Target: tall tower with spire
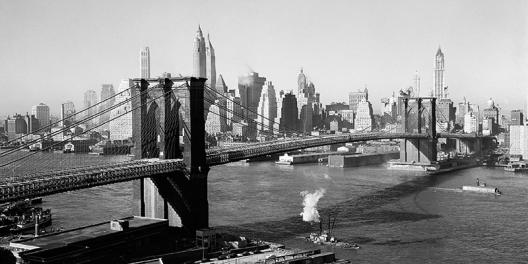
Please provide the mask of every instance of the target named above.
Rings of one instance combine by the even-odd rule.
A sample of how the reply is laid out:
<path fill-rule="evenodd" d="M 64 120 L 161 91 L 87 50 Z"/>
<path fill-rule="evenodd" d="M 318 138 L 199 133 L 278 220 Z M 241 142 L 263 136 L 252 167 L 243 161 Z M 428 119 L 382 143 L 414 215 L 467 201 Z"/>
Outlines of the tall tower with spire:
<path fill-rule="evenodd" d="M 215 52 L 210 40 L 209 34 L 207 34 L 206 55 L 206 70 L 207 74 L 206 79 L 207 77 L 206 85 L 207 85 L 213 89 L 217 88 L 216 87 L 216 75 L 215 56 Z"/>
<path fill-rule="evenodd" d="M 206 51 L 205 40 L 201 29 L 199 25 L 194 41 L 193 52 L 193 76 L 196 77 L 206 78 Z"/>
<path fill-rule="evenodd" d="M 305 74 L 303 73 L 303 69 L 302 67 L 298 76 L 298 90 L 297 92 L 298 94 L 305 93 L 305 90 L 307 86 L 307 82 Z"/>
<path fill-rule="evenodd" d="M 150 54 L 149 47 L 144 47 L 144 48 L 140 50 L 140 74 L 141 78 L 150 78 Z"/>
<path fill-rule="evenodd" d="M 420 95 L 420 77 L 418 73 L 418 71 L 416 71 L 415 74 L 414 78 L 414 82 L 415 96 L 419 97 Z"/>
<path fill-rule="evenodd" d="M 444 55 L 439 47 L 436 54 L 435 59 L 434 80 L 434 85 L 433 96 L 439 99 L 447 98 L 446 97 L 446 88 L 444 82 Z"/>

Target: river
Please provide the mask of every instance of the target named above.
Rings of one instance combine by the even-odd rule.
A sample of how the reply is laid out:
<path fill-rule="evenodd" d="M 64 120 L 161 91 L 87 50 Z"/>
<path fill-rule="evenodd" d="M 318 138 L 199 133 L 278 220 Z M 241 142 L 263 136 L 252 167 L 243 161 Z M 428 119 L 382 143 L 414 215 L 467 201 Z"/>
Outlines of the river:
<path fill-rule="evenodd" d="M 511 263 L 528 262 L 528 249 L 524 246 L 528 231 L 528 224 L 525 220 L 528 215 L 528 175 L 507 173 L 500 169 L 479 167 L 433 176 L 429 176 L 414 172 L 388 170 L 383 166 L 371 166 L 355 168 L 331 168 L 316 164 L 288 166 L 277 165 L 271 162 L 237 163 L 213 167 L 209 174 L 210 224 L 222 230 L 234 231 L 250 237 L 284 243 L 289 247 L 310 248 L 318 247 L 301 238 L 319 229 L 319 225 L 303 222 L 300 214 L 303 209 L 301 192 L 325 189 L 325 194 L 318 202 L 318 209 L 325 222 L 328 213 L 336 213 L 335 235 L 340 239 L 359 243 L 362 249 L 352 250 L 325 248 L 336 251 L 338 257 L 351 259 L 355 263 Z M 52 208 L 54 227 L 71 228 L 131 215 L 131 183 L 127 182 L 44 197 L 43 207 Z M 503 192 L 502 196 L 459 192 L 432 188 L 437 187 L 452 189 L 459 188 L 463 185 L 474 185 L 477 178 L 491 186 L 497 187 Z M 72 154 L 71 159 L 81 160 L 84 155 Z M 94 162 L 98 159 L 109 159 L 103 156 L 84 162 Z"/>

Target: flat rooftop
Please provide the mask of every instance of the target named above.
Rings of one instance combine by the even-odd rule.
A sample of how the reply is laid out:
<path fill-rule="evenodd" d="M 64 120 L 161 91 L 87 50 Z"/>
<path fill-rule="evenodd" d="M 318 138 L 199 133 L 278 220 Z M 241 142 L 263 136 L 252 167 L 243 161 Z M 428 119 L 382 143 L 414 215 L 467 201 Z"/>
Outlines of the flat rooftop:
<path fill-rule="evenodd" d="M 75 243 L 120 232 L 125 232 L 156 224 L 164 223 L 168 225 L 168 221 L 164 219 L 159 219 L 134 216 L 118 219 L 121 220 L 125 220 L 129 222 L 129 229 L 125 231 L 110 230 L 110 221 L 106 221 L 101 223 L 63 231 L 61 232 L 48 234 L 33 238 L 29 238 L 12 241 L 9 245 L 14 248 L 29 250 L 38 248 L 45 249 L 50 249 L 62 247 Z"/>

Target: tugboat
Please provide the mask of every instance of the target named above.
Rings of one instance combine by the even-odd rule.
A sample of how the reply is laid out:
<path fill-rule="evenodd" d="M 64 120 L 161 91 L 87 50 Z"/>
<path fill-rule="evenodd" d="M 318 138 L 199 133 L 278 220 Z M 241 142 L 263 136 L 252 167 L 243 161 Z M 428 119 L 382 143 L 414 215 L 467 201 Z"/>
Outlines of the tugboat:
<path fill-rule="evenodd" d="M 351 243 L 340 241 L 331 234 L 335 226 L 336 217 L 334 217 L 331 224 L 331 215 L 329 215 L 328 220 L 328 230 L 323 230 L 323 223 L 321 220 L 319 223 L 319 228 L 320 228 L 319 232 L 314 232 L 309 235 L 306 240 L 315 244 L 324 245 L 329 245 L 342 248 L 349 249 L 360 249 L 359 245 L 355 243 Z"/>

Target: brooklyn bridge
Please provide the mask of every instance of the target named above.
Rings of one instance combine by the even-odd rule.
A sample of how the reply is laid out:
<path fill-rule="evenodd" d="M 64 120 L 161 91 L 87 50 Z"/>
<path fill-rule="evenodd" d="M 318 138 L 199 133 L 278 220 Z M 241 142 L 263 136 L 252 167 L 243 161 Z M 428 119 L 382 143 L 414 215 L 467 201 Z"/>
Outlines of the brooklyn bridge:
<path fill-rule="evenodd" d="M 40 140 L 31 140 L 13 149 L 0 153 L 0 170 L 7 175 L 10 171 L 12 176 L 0 179 L 0 202 L 7 202 L 127 181 L 133 181 L 133 210 L 136 215 L 169 219 L 172 223 L 193 230 L 209 226 L 207 187 L 208 172 L 210 167 L 237 161 L 296 150 L 328 145 L 377 140 L 401 140 L 400 161 L 415 164 L 434 164 L 437 160 L 437 144 L 439 138 L 451 138 L 457 141 L 457 151 L 481 152 L 493 138 L 471 134 L 436 132 L 436 99 L 431 97 L 405 98 L 402 118 L 398 127 L 392 130 L 318 135 L 306 135 L 298 131 L 281 131 L 269 125 L 259 123 L 260 132 L 283 135 L 259 142 L 249 143 L 234 147 L 206 148 L 204 108 L 216 103 L 215 99 L 223 95 L 205 85 L 206 79 L 190 77 L 172 78 L 133 79 L 134 84 L 129 88 L 130 98 L 113 106 L 78 121 L 78 123 L 94 120 L 122 104 L 131 103 L 131 109 L 110 120 L 104 121 L 82 132 L 88 132 L 126 114 L 132 113 L 133 154 L 135 158 L 131 161 L 65 168 L 60 170 L 24 171 L 24 164 L 43 162 L 34 152 L 26 152 L 20 156 L 20 150 Z M 64 146 L 73 136 L 52 144 Z M 231 111 L 224 106 L 217 105 L 225 114 Z M 228 118 L 238 114 L 231 112 Z M 176 214 L 177 220 L 171 219 Z"/>

